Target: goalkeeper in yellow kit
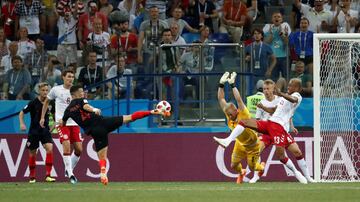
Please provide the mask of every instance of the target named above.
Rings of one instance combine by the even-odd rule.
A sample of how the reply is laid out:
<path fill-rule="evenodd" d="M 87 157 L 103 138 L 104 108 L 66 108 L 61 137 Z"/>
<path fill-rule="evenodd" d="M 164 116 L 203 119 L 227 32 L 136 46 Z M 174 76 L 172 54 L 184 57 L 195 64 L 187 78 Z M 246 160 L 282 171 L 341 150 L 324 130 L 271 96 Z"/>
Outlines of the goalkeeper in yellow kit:
<path fill-rule="evenodd" d="M 263 174 L 265 163 L 258 163 L 262 145 L 264 145 L 258 137 L 256 132 L 246 127 L 241 135 L 237 137 L 234 148 L 233 149 L 231 161 L 231 168 L 238 172 L 239 176 L 237 179 L 237 183 L 242 183 L 244 177 L 246 173 L 246 169 L 242 169 L 241 160 L 247 159 L 247 163 L 249 167 L 252 171 L 259 171 L 259 177 Z M 235 85 L 236 72 L 231 73 L 225 72 L 221 78 L 219 83 L 218 94 L 218 101 L 221 108 L 225 114 L 228 122 L 228 126 L 232 131 L 240 121 L 246 119 L 250 119 L 251 116 L 243 101 L 239 92 Z M 230 102 L 226 102 L 224 94 L 224 85 L 227 81 L 230 84 L 233 94 L 238 106 L 238 109 L 234 104 Z M 214 141 L 218 142 L 216 137 L 214 137 Z"/>

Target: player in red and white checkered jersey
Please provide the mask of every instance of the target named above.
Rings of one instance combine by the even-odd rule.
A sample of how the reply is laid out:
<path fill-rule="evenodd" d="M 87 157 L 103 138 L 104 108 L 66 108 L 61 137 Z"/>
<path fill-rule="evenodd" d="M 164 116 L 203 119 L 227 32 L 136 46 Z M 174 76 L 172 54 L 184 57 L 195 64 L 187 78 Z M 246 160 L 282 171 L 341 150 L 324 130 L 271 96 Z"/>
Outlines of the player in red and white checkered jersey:
<path fill-rule="evenodd" d="M 74 78 L 74 72 L 71 70 L 66 70 L 62 72 L 62 78 L 65 84 L 56 86 L 52 88 L 47 96 L 47 98 L 44 102 L 40 121 L 40 125 L 44 128 L 44 119 L 47 108 L 50 100 L 55 100 L 55 119 L 60 141 L 63 146 L 63 159 L 65 166 L 66 175 L 70 178 L 70 182 L 74 184 L 77 180 L 73 173 L 73 170 L 79 160 L 82 149 L 82 139 L 80 131 L 80 127 L 71 119 L 70 119 L 65 126 L 59 126 L 59 120 L 62 119 L 65 110 L 71 101 L 70 89 L 72 85 Z M 71 156 L 71 143 L 74 147 L 74 152 Z"/>

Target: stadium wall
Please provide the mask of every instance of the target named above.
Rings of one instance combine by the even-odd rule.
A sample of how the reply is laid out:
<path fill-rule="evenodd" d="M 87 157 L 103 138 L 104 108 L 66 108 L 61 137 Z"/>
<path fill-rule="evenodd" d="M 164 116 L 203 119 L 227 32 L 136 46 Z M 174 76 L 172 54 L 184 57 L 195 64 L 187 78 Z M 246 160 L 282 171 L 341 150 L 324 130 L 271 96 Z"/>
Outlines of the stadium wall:
<path fill-rule="evenodd" d="M 230 169 L 230 159 L 232 146 L 224 150 L 212 141 L 212 136 L 226 137 L 227 133 L 160 133 L 158 134 L 114 134 L 109 136 L 110 140 L 108 163 L 109 179 L 112 181 L 232 181 L 236 179 L 237 175 Z M 10 135 L 0 135 L 0 182 L 24 181 L 28 180 L 29 171 L 27 165 L 28 154 L 26 150 L 26 135 L 21 134 L 17 135 L 12 134 Z M 76 175 L 80 181 L 98 181 L 99 172 L 96 154 L 93 148 L 93 140 L 89 137 L 85 137 L 83 146 L 84 150 L 80 160 L 75 170 Z M 288 170 L 278 161 L 274 157 L 274 147 L 266 148 L 262 155 L 262 161 L 267 162 L 263 179 L 263 181 L 294 181 L 295 177 L 287 177 L 293 174 Z M 304 156 L 310 168 L 311 174 L 313 171 L 313 136 L 312 132 L 303 132 L 295 138 L 304 153 Z M 64 167 L 61 155 L 63 150 L 58 138 L 55 138 L 54 155 L 54 167 L 51 175 L 55 177 L 60 181 L 65 181 L 64 172 Z M 36 171 L 38 182 L 45 178 L 45 151 L 41 147 L 37 157 L 37 166 Z M 253 174 L 248 174 L 247 177 L 251 178 Z"/>

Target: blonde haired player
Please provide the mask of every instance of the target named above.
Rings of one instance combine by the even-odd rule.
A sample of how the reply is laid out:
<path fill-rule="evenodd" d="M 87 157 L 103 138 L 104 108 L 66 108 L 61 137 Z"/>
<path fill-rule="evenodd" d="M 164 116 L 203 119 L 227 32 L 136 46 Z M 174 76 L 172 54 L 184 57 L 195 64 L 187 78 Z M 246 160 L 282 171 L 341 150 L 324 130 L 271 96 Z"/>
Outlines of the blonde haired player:
<path fill-rule="evenodd" d="M 235 86 L 236 72 L 229 74 L 229 72 L 225 72 L 220 80 L 218 91 L 218 101 L 221 108 L 226 116 L 228 123 L 228 127 L 232 130 L 235 128 L 240 120 L 250 119 L 251 117 L 249 110 L 246 107 L 237 88 Z M 237 138 L 233 149 L 231 161 L 231 168 L 240 173 L 237 179 L 237 183 L 242 183 L 244 177 L 246 173 L 246 170 L 242 168 L 241 161 L 243 159 L 247 159 L 248 167 L 253 171 L 259 171 L 259 175 L 260 177 L 263 173 L 265 162 L 259 163 L 258 162 L 260 154 L 260 141 L 257 136 L 256 132 L 246 127 L 242 134 L 242 135 Z M 238 109 L 234 104 L 230 102 L 226 102 L 224 95 L 224 85 L 227 81 L 230 85 L 234 96 L 238 106 Z M 216 137 L 213 137 L 216 142 L 218 142 Z"/>

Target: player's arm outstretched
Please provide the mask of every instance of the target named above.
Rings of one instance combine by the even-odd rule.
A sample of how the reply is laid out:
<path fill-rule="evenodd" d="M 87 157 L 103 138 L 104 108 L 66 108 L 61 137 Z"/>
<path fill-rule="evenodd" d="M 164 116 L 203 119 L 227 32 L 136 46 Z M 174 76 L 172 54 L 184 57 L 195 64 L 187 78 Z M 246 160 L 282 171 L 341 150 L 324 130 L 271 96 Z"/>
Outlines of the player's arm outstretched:
<path fill-rule="evenodd" d="M 218 92 L 217 97 L 218 95 L 218 101 L 220 106 L 222 110 L 224 109 L 227 103 L 225 99 L 224 86 L 224 85 L 228 80 L 228 78 L 230 74 L 229 72 L 225 72 L 222 76 L 219 82 Z"/>
<path fill-rule="evenodd" d="M 279 89 L 275 87 L 274 92 L 274 94 L 280 96 L 284 98 L 290 102 L 292 103 L 296 103 L 298 102 L 298 98 L 294 96 L 292 96 L 286 93 L 281 92 L 280 89 Z"/>
<path fill-rule="evenodd" d="M 235 83 L 236 78 L 237 74 L 236 72 L 232 72 L 230 76 L 230 78 L 228 78 L 228 82 L 230 85 L 232 89 L 233 94 L 238 106 L 238 109 L 241 111 L 243 111 L 246 107 L 241 97 L 241 95 L 238 89 L 236 88 Z"/>
<path fill-rule="evenodd" d="M 265 106 L 260 102 L 256 105 L 258 109 L 262 109 L 264 111 L 272 115 L 275 111 L 277 107 L 267 107 Z"/>

